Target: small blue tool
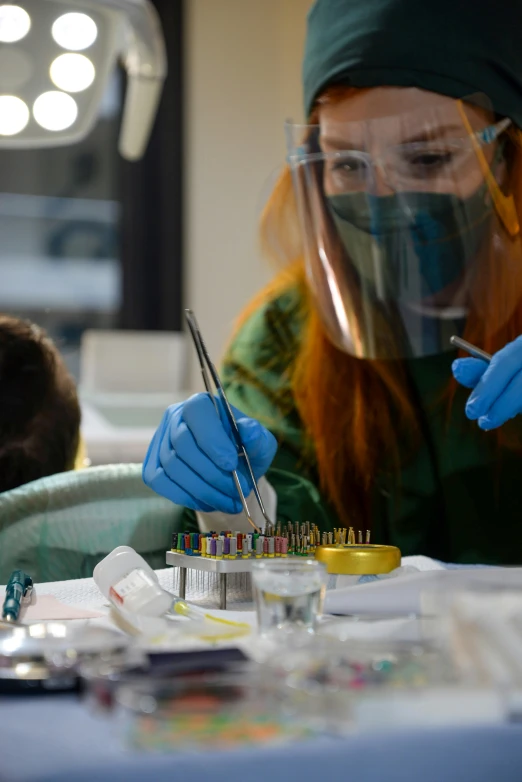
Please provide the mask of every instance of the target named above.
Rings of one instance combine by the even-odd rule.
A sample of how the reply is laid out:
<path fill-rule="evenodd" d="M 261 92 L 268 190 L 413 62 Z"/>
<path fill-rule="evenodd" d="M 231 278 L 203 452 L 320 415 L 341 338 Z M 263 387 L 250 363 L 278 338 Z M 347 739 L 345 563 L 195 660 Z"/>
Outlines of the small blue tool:
<path fill-rule="evenodd" d="M 6 589 L 5 598 L 2 610 L 2 620 L 9 622 L 17 622 L 22 605 L 30 602 L 33 589 L 33 579 L 21 570 L 14 570 L 10 577 Z"/>

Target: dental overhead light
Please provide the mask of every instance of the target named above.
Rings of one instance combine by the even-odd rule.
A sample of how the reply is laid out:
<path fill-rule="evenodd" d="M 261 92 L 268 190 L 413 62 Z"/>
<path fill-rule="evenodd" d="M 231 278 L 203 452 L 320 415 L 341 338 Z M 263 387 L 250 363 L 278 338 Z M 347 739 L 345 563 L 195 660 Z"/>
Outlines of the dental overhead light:
<path fill-rule="evenodd" d="M 107 82 L 117 60 L 121 59 L 128 81 L 119 146 L 122 156 L 130 160 L 139 159 L 144 154 L 156 114 L 167 70 L 165 45 L 157 13 L 149 0 L 20 0 L 15 4 L 0 3 L 0 148 L 36 148 L 73 144 L 86 137 L 96 122 Z"/>

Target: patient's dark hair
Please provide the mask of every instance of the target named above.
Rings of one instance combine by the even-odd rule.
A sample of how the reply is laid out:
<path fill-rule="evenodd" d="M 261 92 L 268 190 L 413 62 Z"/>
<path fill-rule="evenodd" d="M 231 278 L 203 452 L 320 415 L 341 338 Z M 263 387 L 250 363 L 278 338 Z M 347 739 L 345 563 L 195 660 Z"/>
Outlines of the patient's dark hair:
<path fill-rule="evenodd" d="M 26 321 L 0 313 L 0 493 L 45 476 L 73 469 L 79 444 L 81 415 L 75 385 L 56 347 L 40 328 Z"/>

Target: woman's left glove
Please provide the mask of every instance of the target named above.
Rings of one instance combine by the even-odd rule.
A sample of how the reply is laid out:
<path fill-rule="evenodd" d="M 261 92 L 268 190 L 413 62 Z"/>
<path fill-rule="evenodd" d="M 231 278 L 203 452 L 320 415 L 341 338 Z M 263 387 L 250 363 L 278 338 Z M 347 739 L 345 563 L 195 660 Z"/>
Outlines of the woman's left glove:
<path fill-rule="evenodd" d="M 480 428 L 484 430 L 495 429 L 522 412 L 522 335 L 494 354 L 489 364 L 485 361 L 473 358 L 465 358 L 454 360 L 452 367 L 453 375 L 460 384 L 473 390 L 468 399 L 465 410 L 467 417 L 471 420 L 477 420 Z"/>

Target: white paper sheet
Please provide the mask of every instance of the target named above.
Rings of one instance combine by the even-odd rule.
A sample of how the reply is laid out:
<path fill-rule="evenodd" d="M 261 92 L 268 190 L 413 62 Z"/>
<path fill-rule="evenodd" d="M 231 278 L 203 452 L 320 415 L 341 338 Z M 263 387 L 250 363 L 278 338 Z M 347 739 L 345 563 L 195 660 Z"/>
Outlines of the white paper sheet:
<path fill-rule="evenodd" d="M 422 597 L 424 593 L 450 589 L 458 589 L 472 584 L 502 586 L 517 585 L 522 587 L 522 568 L 489 568 L 466 570 L 441 570 L 412 573 L 397 578 L 363 584 L 328 592 L 325 603 L 326 613 L 343 614 L 420 614 L 422 610 Z"/>
<path fill-rule="evenodd" d="M 20 622 L 27 623 L 55 620 L 57 621 L 83 619 L 91 619 L 103 616 L 103 612 L 66 604 L 51 595 L 35 595 L 34 602 L 23 608 L 20 617 Z"/>

